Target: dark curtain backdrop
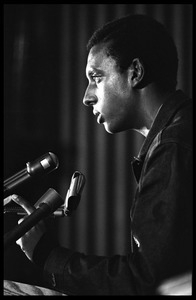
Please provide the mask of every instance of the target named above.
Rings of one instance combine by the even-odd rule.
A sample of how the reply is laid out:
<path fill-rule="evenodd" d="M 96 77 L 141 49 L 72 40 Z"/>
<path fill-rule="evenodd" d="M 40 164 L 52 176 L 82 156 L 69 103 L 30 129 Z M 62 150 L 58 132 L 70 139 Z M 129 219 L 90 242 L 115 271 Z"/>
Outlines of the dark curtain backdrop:
<path fill-rule="evenodd" d="M 51 234 L 57 235 L 61 244 L 74 250 L 96 255 L 125 254 L 128 248 L 129 232 L 129 210 L 134 196 L 135 184 L 131 169 L 131 161 L 140 149 L 143 139 L 138 133 L 128 132 L 111 135 L 105 132 L 103 126 L 98 125 L 91 109 L 84 106 L 82 100 L 87 83 L 85 75 L 86 57 L 86 43 L 95 29 L 106 22 L 129 13 L 140 13 L 149 15 L 162 22 L 171 33 L 178 47 L 180 62 L 178 76 L 178 87 L 184 90 L 188 95 L 192 96 L 192 4 L 187 4 L 14 4 L 6 4 L 4 8 L 4 180 L 26 166 L 26 162 L 31 161 L 51 150 L 58 156 L 60 164 L 58 169 L 40 180 L 30 182 L 16 191 L 33 204 L 51 187 L 55 189 L 64 197 L 67 192 L 73 172 L 77 170 L 85 174 L 86 182 L 80 204 L 72 217 L 52 219 Z M 27 260 L 17 245 L 13 245 L 4 254 L 4 279 L 16 280 L 22 282 L 38 283 L 41 279 L 40 271 Z M 4 214 L 4 233 L 16 226 L 18 217 Z"/>

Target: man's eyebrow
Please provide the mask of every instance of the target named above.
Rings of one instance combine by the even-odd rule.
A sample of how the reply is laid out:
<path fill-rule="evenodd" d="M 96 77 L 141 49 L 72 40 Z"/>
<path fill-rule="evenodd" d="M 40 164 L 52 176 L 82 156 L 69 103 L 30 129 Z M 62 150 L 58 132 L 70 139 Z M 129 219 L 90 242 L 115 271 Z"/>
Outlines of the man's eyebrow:
<path fill-rule="evenodd" d="M 91 67 L 87 72 L 88 77 L 89 76 L 92 76 L 93 74 L 102 72 L 102 70 L 95 67 Z"/>
<path fill-rule="evenodd" d="M 87 73 L 90 77 L 94 72 L 95 74 L 95 71 L 91 69 L 91 71 L 90 69 Z"/>
<path fill-rule="evenodd" d="M 99 72 L 102 70 L 98 68 L 92 66 L 89 70 L 88 73 L 91 74 L 89 73 Z"/>

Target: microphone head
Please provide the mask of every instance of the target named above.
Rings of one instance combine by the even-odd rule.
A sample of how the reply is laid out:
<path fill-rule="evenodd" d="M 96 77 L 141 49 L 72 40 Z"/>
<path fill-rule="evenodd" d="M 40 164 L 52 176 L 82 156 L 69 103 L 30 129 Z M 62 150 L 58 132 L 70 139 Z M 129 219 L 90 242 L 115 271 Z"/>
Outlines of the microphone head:
<path fill-rule="evenodd" d="M 27 172 L 32 176 L 39 174 L 49 173 L 54 170 L 58 168 L 59 164 L 58 158 L 57 157 L 54 153 L 50 152 L 47 153 L 43 155 L 39 158 L 32 162 L 29 162 L 25 165 L 27 165 Z"/>
<path fill-rule="evenodd" d="M 27 162 L 26 164 L 26 168 L 23 169 L 17 173 L 12 176 L 8 178 L 4 181 L 4 195 L 5 197 L 15 188 L 36 176 L 47 174 L 54 170 L 58 168 L 59 164 L 58 158 L 57 157 L 54 153 L 50 152 L 49 152 L 32 162 Z"/>
<path fill-rule="evenodd" d="M 75 171 L 71 179 L 70 187 L 68 190 L 65 200 L 64 209 L 64 213 L 66 216 L 70 216 L 75 209 L 77 208 L 81 198 L 81 194 L 85 184 L 85 177 L 81 172 L 77 171 Z"/>
<path fill-rule="evenodd" d="M 45 194 L 38 200 L 36 205 L 35 206 L 36 208 L 42 206 L 43 204 L 47 204 L 49 206 L 51 213 L 53 212 L 61 206 L 63 205 L 64 201 L 62 197 L 52 188 L 49 188 Z"/>

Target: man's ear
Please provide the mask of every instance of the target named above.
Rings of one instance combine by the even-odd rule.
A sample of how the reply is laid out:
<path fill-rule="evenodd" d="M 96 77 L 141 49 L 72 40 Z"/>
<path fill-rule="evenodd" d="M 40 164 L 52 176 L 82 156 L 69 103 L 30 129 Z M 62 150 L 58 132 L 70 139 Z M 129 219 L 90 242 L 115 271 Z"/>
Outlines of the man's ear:
<path fill-rule="evenodd" d="M 131 75 L 131 79 L 132 87 L 137 87 L 141 86 L 141 82 L 144 76 L 144 67 L 142 63 L 139 58 L 135 58 L 135 60 L 134 58 L 130 67 Z"/>

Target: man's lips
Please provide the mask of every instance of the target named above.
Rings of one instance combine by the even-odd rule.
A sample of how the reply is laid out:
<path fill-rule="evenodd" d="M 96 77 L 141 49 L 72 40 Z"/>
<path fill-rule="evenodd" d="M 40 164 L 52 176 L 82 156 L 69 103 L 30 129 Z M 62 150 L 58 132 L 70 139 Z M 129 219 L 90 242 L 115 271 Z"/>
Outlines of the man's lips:
<path fill-rule="evenodd" d="M 103 118 L 101 113 L 95 110 L 93 110 L 93 114 L 97 117 L 97 123 L 101 124 L 102 122 L 103 124 Z"/>
<path fill-rule="evenodd" d="M 97 116 L 97 123 L 101 124 L 103 121 L 102 115 L 99 113 Z"/>

